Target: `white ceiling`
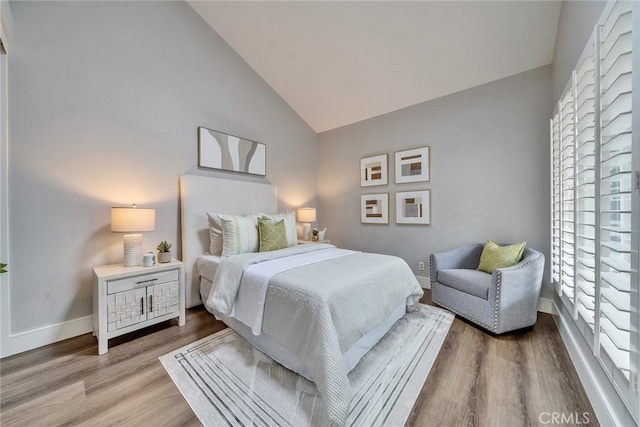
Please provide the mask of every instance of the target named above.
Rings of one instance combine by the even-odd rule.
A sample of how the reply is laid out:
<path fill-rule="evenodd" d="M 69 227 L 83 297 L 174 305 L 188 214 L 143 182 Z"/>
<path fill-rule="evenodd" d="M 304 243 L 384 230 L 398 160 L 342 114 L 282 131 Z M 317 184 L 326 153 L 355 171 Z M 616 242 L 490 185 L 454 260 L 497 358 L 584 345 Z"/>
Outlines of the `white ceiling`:
<path fill-rule="evenodd" d="M 557 1 L 476 1 L 468 2 L 446 1 L 383 2 L 277 1 L 191 1 L 190 4 L 263 79 L 317 132 L 322 132 L 439 97 L 551 63 L 561 3 Z"/>

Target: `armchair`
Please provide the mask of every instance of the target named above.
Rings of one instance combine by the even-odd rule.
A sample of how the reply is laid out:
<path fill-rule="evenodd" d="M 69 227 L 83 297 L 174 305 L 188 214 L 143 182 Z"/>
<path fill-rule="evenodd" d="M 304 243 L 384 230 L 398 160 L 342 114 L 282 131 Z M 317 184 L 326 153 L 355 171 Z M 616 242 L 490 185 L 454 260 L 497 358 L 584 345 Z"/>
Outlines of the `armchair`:
<path fill-rule="evenodd" d="M 541 287 L 545 261 L 543 254 L 531 248 L 525 248 L 521 262 L 511 267 L 495 269 L 491 275 L 477 270 L 484 244 L 471 244 L 446 252 L 430 255 L 430 277 L 433 302 L 497 334 L 534 325 L 537 319 L 537 306 Z"/>

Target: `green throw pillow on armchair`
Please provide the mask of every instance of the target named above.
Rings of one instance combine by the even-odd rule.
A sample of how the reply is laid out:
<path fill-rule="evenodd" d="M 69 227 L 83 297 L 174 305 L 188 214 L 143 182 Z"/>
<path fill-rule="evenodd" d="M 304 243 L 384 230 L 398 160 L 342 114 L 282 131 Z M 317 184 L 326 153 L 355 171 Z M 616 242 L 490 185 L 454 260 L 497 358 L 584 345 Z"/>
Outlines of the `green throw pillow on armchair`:
<path fill-rule="evenodd" d="M 502 247 L 490 239 L 484 246 L 480 259 L 478 270 L 491 274 L 496 268 L 503 268 L 510 267 L 518 263 L 522 258 L 526 243 L 524 242 L 514 244 Z"/>

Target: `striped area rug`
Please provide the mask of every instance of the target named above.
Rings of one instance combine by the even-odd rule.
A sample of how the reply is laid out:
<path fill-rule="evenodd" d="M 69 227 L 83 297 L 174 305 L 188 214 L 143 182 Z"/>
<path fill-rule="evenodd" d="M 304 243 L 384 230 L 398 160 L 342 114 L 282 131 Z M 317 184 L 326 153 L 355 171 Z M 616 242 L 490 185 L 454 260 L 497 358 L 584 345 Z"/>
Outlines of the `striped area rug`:
<path fill-rule="evenodd" d="M 228 328 L 161 357 L 161 362 L 200 421 L 206 426 L 329 426 L 324 412 L 322 399 L 313 383 L 281 366 L 256 349 L 232 330 Z M 407 314 L 399 320 L 371 351 L 367 353 L 350 373 L 349 378 L 355 396 L 350 409 L 347 426 L 403 426 L 439 351 L 454 317 L 451 313 L 441 309 L 421 304 L 418 311 Z"/>

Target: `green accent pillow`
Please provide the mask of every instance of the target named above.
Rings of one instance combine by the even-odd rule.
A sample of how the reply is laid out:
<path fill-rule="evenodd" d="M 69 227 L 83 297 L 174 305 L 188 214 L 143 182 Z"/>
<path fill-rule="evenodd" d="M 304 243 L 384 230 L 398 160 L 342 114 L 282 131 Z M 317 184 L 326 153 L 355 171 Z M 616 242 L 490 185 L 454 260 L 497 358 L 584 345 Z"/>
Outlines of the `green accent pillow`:
<path fill-rule="evenodd" d="M 287 237 L 284 218 L 276 222 L 260 218 L 258 219 L 259 239 L 260 244 L 259 251 L 262 252 L 272 251 L 289 247 L 287 240 Z"/>
<path fill-rule="evenodd" d="M 490 239 L 484 246 L 480 259 L 478 270 L 488 273 L 492 273 L 496 269 L 510 267 L 518 263 L 522 259 L 524 250 L 527 242 L 518 243 L 502 247 Z"/>
<path fill-rule="evenodd" d="M 296 221 L 295 214 L 292 212 L 288 213 L 272 214 L 271 215 L 262 213 L 258 214 L 259 218 L 270 220 L 273 223 L 277 222 L 283 219 L 285 228 L 287 235 L 288 246 L 294 246 L 298 244 L 297 238 Z"/>

